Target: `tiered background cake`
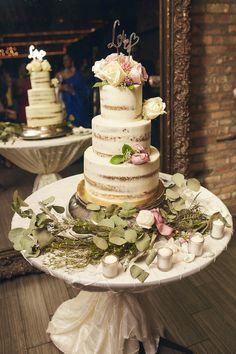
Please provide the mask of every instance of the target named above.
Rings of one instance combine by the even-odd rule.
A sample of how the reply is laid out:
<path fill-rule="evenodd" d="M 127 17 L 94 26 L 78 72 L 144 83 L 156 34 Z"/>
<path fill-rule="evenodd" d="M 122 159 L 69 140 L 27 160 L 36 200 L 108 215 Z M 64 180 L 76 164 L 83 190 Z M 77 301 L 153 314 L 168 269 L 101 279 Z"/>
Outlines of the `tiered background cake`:
<path fill-rule="evenodd" d="M 85 190 L 87 198 L 90 202 L 96 203 L 100 205 L 116 204 L 120 204 L 125 201 L 131 202 L 137 205 L 143 205 L 148 203 L 154 196 L 158 188 L 159 180 L 160 155 L 157 149 L 150 145 L 151 139 L 151 120 L 147 115 L 143 117 L 142 88 L 142 83 L 148 78 L 144 68 L 130 57 L 122 55 L 113 54 L 98 62 L 96 62 L 93 68 L 95 75 L 103 80 L 100 90 L 101 115 L 94 117 L 92 121 L 92 146 L 85 151 L 84 158 L 84 168 Z M 129 157 L 125 156 L 125 160 L 117 164 L 113 164 L 111 158 L 115 155 L 121 156 L 122 152 L 122 146 L 125 144 L 129 145 L 133 151 Z M 159 103 L 158 110 L 155 116 L 164 113 L 164 104 L 160 98 L 157 98 Z M 155 107 L 152 103 L 152 119 Z M 129 76 L 125 71 L 126 67 L 129 71 Z M 129 85 L 125 85 L 125 79 Z M 161 111 L 160 110 L 160 99 L 161 101 Z M 151 103 L 146 102 L 146 105 Z M 120 69 L 117 64 L 122 68 Z"/>
<path fill-rule="evenodd" d="M 43 60 L 33 59 L 26 67 L 30 74 L 31 88 L 28 92 L 28 98 L 29 104 L 26 108 L 27 127 L 39 127 L 53 125 L 58 125 L 63 123 L 63 112 L 61 103 L 57 101 L 55 90 L 55 87 L 52 87 L 51 82 L 50 76 L 51 66 L 47 60 Z"/>

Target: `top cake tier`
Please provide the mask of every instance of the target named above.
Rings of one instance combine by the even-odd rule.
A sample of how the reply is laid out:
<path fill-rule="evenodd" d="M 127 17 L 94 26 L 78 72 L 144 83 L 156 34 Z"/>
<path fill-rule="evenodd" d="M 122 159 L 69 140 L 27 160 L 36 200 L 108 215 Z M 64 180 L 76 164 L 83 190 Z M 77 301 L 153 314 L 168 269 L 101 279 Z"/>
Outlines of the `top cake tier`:
<path fill-rule="evenodd" d="M 102 87 L 100 87 L 100 96 L 101 116 L 106 119 L 112 120 L 115 119 L 121 122 L 129 121 L 133 121 L 141 117 L 142 107 L 142 85 L 134 85 L 134 88 L 132 90 L 122 86 L 116 87 L 109 85 L 105 85 Z"/>
<path fill-rule="evenodd" d="M 49 88 L 50 86 L 50 75 L 48 71 L 41 71 L 37 72 L 31 72 L 30 77 L 31 85 L 32 89 L 45 88 Z"/>

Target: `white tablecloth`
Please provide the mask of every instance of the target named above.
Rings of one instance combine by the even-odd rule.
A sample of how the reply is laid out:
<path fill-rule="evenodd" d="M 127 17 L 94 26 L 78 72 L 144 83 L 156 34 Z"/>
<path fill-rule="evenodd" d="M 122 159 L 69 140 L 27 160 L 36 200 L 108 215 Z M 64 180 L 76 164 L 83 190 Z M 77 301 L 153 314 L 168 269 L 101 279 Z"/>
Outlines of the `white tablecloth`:
<path fill-rule="evenodd" d="M 35 181 L 33 191 L 34 191 L 61 178 L 58 173 L 81 157 L 86 148 L 91 145 L 91 134 L 83 135 L 77 135 L 73 134 L 64 137 L 51 139 L 39 140 L 26 140 L 18 139 L 14 142 L 10 141 L 6 143 L 0 142 L 0 154 L 19 167 L 27 171 L 38 175 Z"/>
<path fill-rule="evenodd" d="M 56 312 L 48 328 L 51 338 L 60 350 L 67 354 L 138 354 L 138 340 L 144 343 L 146 354 L 155 354 L 161 332 L 155 305 L 155 291 L 158 286 L 174 281 L 180 280 L 203 269 L 225 250 L 232 235 L 232 219 L 227 208 L 219 199 L 206 189 L 202 188 L 198 200 L 207 207 L 210 213 L 220 211 L 226 218 L 230 224 L 231 228 L 226 229 L 223 239 L 215 240 L 208 235 L 205 240 L 204 252 L 210 251 L 215 253 L 215 257 L 210 258 L 198 257 L 191 263 L 177 263 L 169 272 L 160 272 L 154 263 L 150 268 L 150 274 L 145 283 L 141 283 L 137 280 L 132 279 L 129 272 L 121 272 L 116 278 L 110 279 L 104 278 L 101 271 L 101 266 L 89 266 L 82 270 L 52 269 L 46 268 L 43 264 L 44 256 L 28 259 L 32 265 L 54 276 L 64 280 L 70 284 L 84 290 L 77 297 L 62 304 Z M 74 193 L 82 175 L 78 175 L 63 179 L 43 188 L 25 199 L 33 210 L 39 210 L 38 201 L 45 199 L 50 196 L 55 196 L 57 205 L 67 206 L 70 198 Z M 15 214 L 12 223 L 12 228 L 28 226 L 28 221 Z M 141 267 L 145 268 L 144 262 Z"/>

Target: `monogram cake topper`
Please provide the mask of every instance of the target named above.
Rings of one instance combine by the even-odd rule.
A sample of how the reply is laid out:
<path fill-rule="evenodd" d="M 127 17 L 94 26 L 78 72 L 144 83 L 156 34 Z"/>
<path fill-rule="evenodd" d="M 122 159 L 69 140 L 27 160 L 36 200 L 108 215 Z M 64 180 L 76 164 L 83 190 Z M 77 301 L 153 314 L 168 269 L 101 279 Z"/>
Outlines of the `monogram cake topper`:
<path fill-rule="evenodd" d="M 34 60 L 38 60 L 42 61 L 44 56 L 46 55 L 46 52 L 44 50 L 40 50 L 36 49 L 34 45 L 30 45 L 29 49 L 29 53 L 28 58 L 30 59 L 32 58 Z"/>
<path fill-rule="evenodd" d="M 117 54 L 119 54 L 119 50 L 122 46 L 122 44 L 125 51 L 126 49 L 126 51 L 129 56 L 130 57 L 132 49 L 139 41 L 139 36 L 134 32 L 130 34 L 129 38 L 127 38 L 127 36 L 124 30 L 121 31 L 123 32 L 117 35 L 116 34 L 117 27 L 120 26 L 120 22 L 119 20 L 115 20 L 113 24 L 112 35 L 112 42 L 108 43 L 107 47 L 110 48 L 114 47 L 117 51 Z"/>

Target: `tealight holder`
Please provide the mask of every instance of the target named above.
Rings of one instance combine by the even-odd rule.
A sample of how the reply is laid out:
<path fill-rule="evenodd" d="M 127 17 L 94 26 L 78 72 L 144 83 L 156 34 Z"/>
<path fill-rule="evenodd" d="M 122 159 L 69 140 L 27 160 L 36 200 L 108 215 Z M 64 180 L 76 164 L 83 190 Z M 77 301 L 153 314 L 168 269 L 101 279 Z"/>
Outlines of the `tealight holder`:
<path fill-rule="evenodd" d="M 224 224 L 221 220 L 217 219 L 218 220 L 214 220 L 212 223 L 211 234 L 210 232 L 211 237 L 215 239 L 219 239 L 223 238 L 224 234 L 224 230 L 225 226 Z"/>
<path fill-rule="evenodd" d="M 172 265 L 172 258 L 173 252 L 171 248 L 167 247 L 162 247 L 157 250 L 157 267 L 162 271 L 167 271 L 171 269 Z"/>
<path fill-rule="evenodd" d="M 189 253 L 194 254 L 196 256 L 201 256 L 203 252 L 204 238 L 202 234 L 198 232 L 195 232 L 190 238 L 188 248 Z"/>
<path fill-rule="evenodd" d="M 117 276 L 118 275 L 119 267 L 118 257 L 114 255 L 107 255 L 103 257 L 102 262 L 102 270 L 104 277 L 109 278 L 113 278 Z"/>

